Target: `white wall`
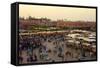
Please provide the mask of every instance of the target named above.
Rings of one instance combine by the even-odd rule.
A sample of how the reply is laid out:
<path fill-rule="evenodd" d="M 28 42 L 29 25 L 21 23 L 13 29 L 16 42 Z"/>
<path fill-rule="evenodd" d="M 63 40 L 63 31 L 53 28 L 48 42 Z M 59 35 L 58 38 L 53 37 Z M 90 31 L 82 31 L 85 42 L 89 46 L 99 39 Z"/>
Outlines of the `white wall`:
<path fill-rule="evenodd" d="M 100 11 L 100 1 L 98 0 L 1 0 L 0 3 L 0 68 L 16 68 L 16 66 L 11 65 L 10 62 L 10 14 L 11 16 L 10 11 L 10 4 L 16 1 L 32 2 L 45 3 L 49 3 L 60 4 L 75 5 L 79 5 L 94 6 L 98 6 L 98 12 Z M 92 62 L 76 63 L 70 63 L 58 64 L 42 65 L 38 65 L 32 66 L 34 65 L 28 66 L 22 66 L 18 68 L 33 68 L 31 67 L 38 68 L 76 68 L 74 67 L 81 68 L 100 68 L 99 65 L 100 67 L 99 62 L 100 64 L 100 56 L 98 60 L 98 62 Z M 100 13 L 98 13 L 98 28 L 99 29 L 100 24 L 99 21 L 100 21 L 99 16 L 100 18 Z M 98 52 L 100 52 L 100 47 L 98 44 Z M 98 38 L 99 38 L 98 40 L 100 40 L 100 37 L 99 33 L 98 35 L 99 35 Z M 100 30 L 97 32 L 100 33 Z M 100 55 L 100 53 L 97 54 Z M 100 42 L 98 42 L 99 43 L 100 45 Z"/>

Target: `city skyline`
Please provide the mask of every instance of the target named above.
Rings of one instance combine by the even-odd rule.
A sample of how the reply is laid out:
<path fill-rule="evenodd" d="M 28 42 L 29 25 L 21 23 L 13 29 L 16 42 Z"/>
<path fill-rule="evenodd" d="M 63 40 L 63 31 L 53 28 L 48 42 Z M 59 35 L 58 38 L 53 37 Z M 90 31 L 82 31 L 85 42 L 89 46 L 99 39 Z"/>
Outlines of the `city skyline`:
<path fill-rule="evenodd" d="M 44 17 L 54 20 L 63 20 L 78 21 L 92 21 L 96 22 L 96 9 L 90 8 L 83 8 L 69 7 L 63 7 L 51 6 L 47 6 L 33 5 L 24 5 L 20 4 L 19 7 L 19 16 L 21 17 L 28 18 L 29 16 L 37 18 L 43 18 L 41 17 L 46 18 Z"/>

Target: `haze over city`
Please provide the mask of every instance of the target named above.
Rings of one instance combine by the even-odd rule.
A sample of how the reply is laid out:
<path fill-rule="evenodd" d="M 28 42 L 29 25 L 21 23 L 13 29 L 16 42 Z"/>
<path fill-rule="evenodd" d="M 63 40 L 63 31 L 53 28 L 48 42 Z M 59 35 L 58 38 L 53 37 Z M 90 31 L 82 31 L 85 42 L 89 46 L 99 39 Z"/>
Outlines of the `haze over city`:
<path fill-rule="evenodd" d="M 78 21 L 94 21 L 95 23 L 96 19 L 96 9 L 92 8 L 82 8 L 68 7 L 61 7 L 57 6 L 59 7 L 55 6 L 46 6 L 32 5 L 24 5 L 20 4 L 19 7 L 19 16 L 21 17 L 28 18 L 29 16 L 39 18 L 45 17 L 53 20 L 63 20 L 61 19 L 65 20 Z"/>

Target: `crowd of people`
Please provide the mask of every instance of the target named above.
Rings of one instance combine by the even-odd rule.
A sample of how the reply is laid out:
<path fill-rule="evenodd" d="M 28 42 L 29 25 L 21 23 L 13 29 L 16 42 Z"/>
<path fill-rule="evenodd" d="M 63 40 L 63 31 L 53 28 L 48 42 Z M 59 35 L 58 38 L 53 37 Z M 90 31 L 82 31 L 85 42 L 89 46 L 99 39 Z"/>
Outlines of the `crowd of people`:
<path fill-rule="evenodd" d="M 67 43 L 66 37 L 64 33 L 55 33 L 51 34 L 40 34 L 24 35 L 20 35 L 19 38 L 19 63 L 32 63 L 47 62 L 55 62 L 66 61 L 70 61 L 79 60 L 81 55 L 81 51 L 80 53 L 81 50 L 76 48 L 72 49 L 72 48 L 68 46 L 68 41 Z"/>

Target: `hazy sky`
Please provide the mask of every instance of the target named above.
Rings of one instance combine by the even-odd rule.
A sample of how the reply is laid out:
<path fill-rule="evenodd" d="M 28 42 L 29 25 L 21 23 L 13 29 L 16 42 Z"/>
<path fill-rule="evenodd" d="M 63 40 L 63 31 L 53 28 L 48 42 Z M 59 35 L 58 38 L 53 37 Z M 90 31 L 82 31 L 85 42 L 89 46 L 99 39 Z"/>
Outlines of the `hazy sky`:
<path fill-rule="evenodd" d="M 75 21 L 96 21 L 96 9 L 92 8 L 82 8 L 68 7 L 61 7 L 57 6 L 59 7 L 55 6 L 46 6 L 32 5 L 26 5 L 20 4 L 19 7 L 19 16 L 21 17 L 25 17 L 26 18 L 30 16 L 38 18 L 45 17 L 49 18 L 53 20 L 61 19 L 59 20 L 64 19 Z"/>

